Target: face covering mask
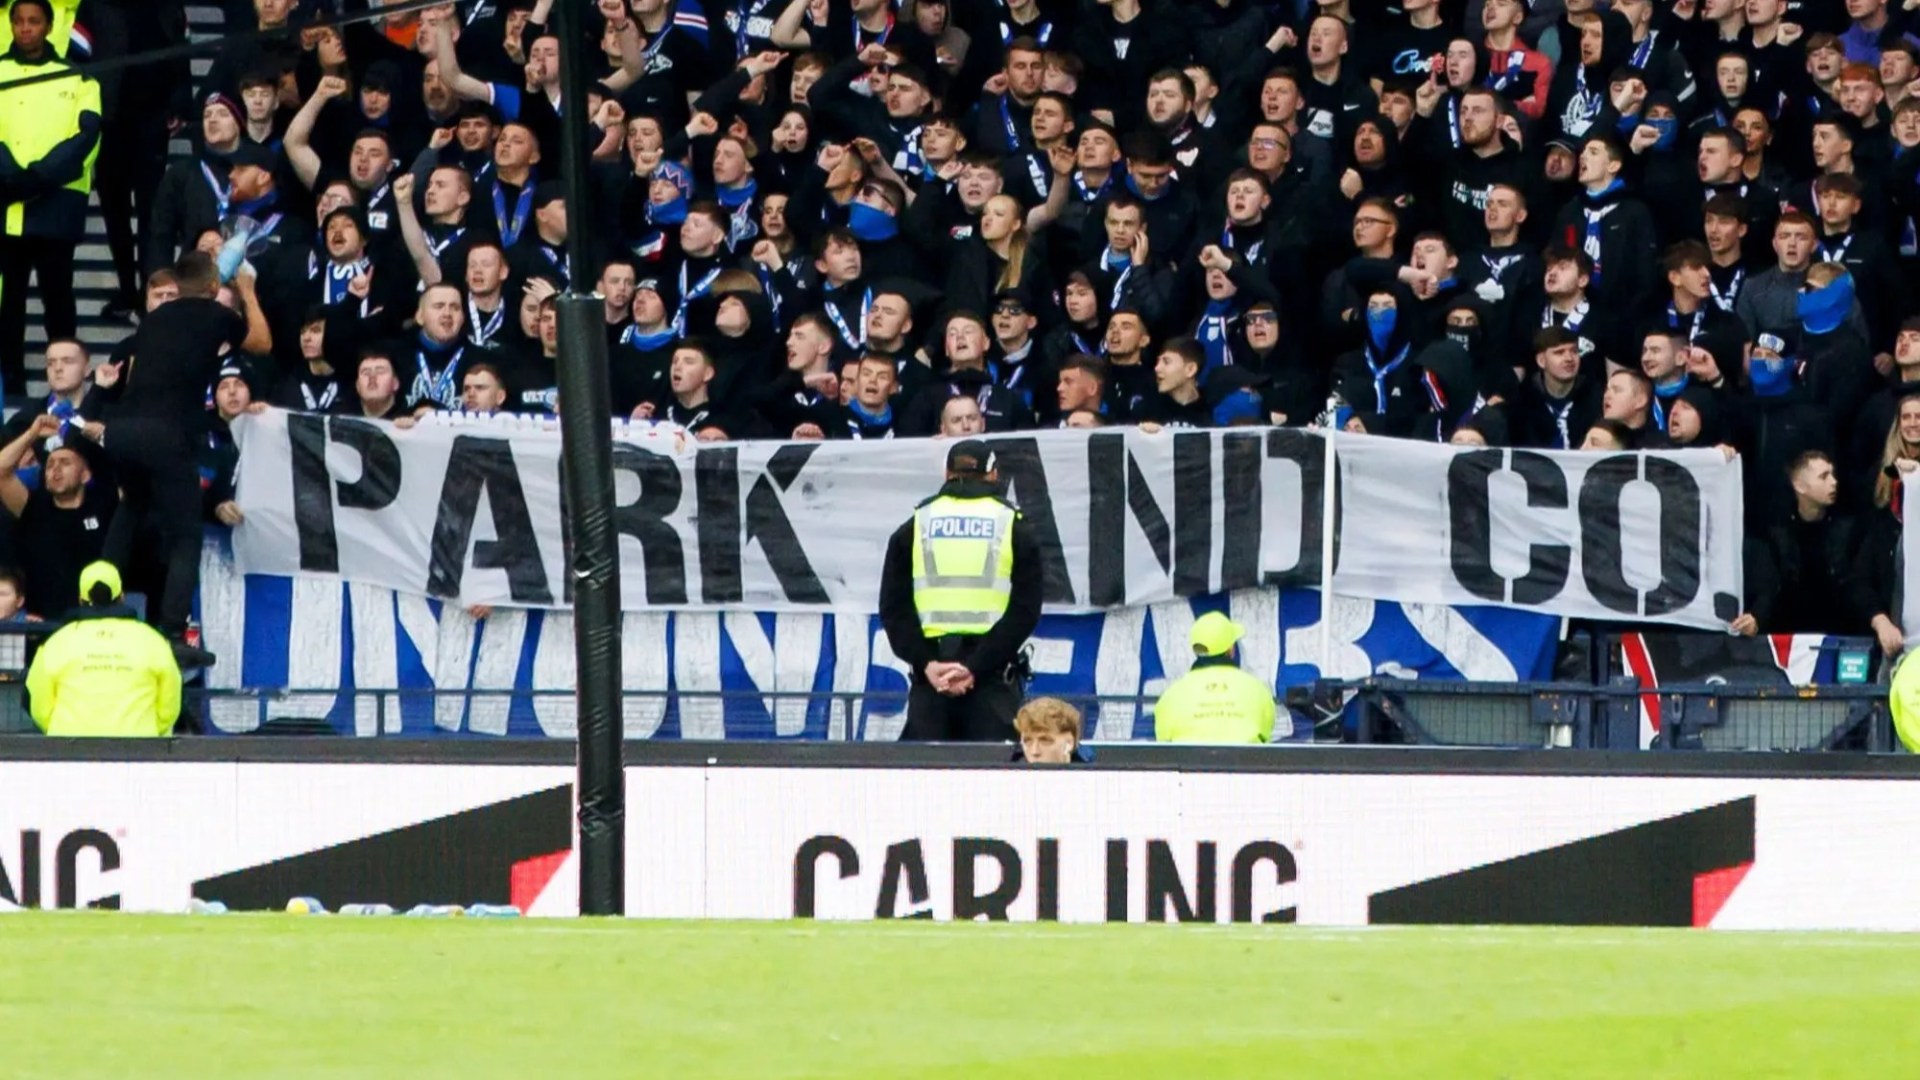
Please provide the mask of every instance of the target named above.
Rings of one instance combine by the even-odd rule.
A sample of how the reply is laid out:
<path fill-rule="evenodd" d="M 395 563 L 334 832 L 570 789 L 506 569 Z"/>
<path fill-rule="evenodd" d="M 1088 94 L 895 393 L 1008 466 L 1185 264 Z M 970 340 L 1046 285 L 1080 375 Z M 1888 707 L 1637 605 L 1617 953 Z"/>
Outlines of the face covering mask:
<path fill-rule="evenodd" d="M 1471 354 L 1478 344 L 1480 333 L 1479 328 L 1457 327 L 1448 327 L 1445 333 L 1446 338 Z"/>
<path fill-rule="evenodd" d="M 898 223 L 891 215 L 862 203 L 856 202 L 850 205 L 848 228 L 858 239 L 865 241 L 884 241 L 892 238 L 898 234 Z"/>
<path fill-rule="evenodd" d="M 1135 195 L 1145 201 L 1154 202 L 1166 197 L 1171 192 L 1171 184 L 1164 188 L 1159 195 L 1150 196 L 1143 193 L 1138 186 L 1136 180 L 1132 175 L 1128 175 L 1125 180 L 1125 186 Z"/>
<path fill-rule="evenodd" d="M 1800 293 L 1797 298 L 1797 311 L 1804 328 L 1808 333 L 1825 334 L 1838 328 L 1846 319 L 1852 308 L 1854 300 L 1854 287 L 1851 275 L 1847 273 L 1827 286 L 1814 292 Z"/>
<path fill-rule="evenodd" d="M 652 222 L 656 225 L 678 225 L 685 221 L 688 211 L 688 201 L 684 195 L 678 195 L 672 201 L 661 204 L 653 204 L 650 214 Z"/>
<path fill-rule="evenodd" d="M 1375 348 L 1384 352 L 1397 326 L 1397 307 L 1383 310 L 1368 310 L 1366 317 L 1369 337 Z"/>
<path fill-rule="evenodd" d="M 1655 149 L 1663 151 L 1672 149 L 1677 140 L 1678 122 L 1676 118 L 1668 117 L 1655 119 L 1645 119 L 1643 123 L 1660 131 L 1660 136 L 1654 145 Z"/>

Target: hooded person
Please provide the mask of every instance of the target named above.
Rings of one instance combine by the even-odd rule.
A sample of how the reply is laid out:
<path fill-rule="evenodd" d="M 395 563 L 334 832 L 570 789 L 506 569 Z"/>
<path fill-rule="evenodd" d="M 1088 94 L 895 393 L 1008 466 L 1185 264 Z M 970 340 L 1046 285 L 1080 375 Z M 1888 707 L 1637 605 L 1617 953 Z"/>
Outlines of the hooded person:
<path fill-rule="evenodd" d="M 1717 446 L 1727 441 L 1727 426 L 1719 395 L 1700 385 L 1690 385 L 1679 393 L 1671 402 L 1667 411 L 1667 435 L 1676 448 L 1702 449 Z"/>
<path fill-rule="evenodd" d="M 1415 235 L 1429 225 L 1425 209 L 1427 198 L 1416 196 L 1414 171 L 1408 168 L 1398 131 L 1392 123 L 1378 116 L 1368 116 L 1356 122 L 1347 140 L 1347 160 L 1359 183 L 1357 190 L 1342 182 L 1342 192 L 1351 206 L 1369 197 L 1386 198 L 1401 208 L 1400 234 L 1404 236 Z"/>
<path fill-rule="evenodd" d="M 1763 333 L 1756 339 L 1747 363 L 1751 397 L 1740 401 L 1737 408 L 1738 430 L 1734 438 L 1742 453 L 1746 516 L 1749 531 L 1757 531 L 1769 523 L 1786 519 L 1795 506 L 1791 489 L 1778 482 L 1790 464 L 1805 452 L 1818 450 L 1832 455 L 1836 436 L 1828 413 L 1811 401 L 1798 379 L 1797 343 L 1774 334 Z"/>
<path fill-rule="evenodd" d="M 1578 55 L 1564 55 L 1554 75 L 1545 122 L 1549 133 L 1577 141 L 1606 132 L 1603 114 L 1612 111 L 1609 96 L 1611 75 L 1630 60 L 1633 47 L 1631 25 L 1623 14 L 1608 9 L 1583 28 L 1575 28 L 1563 15 L 1558 27 L 1563 50 Z"/>
<path fill-rule="evenodd" d="M 1481 399 L 1479 392 L 1480 382 L 1470 350 L 1456 339 L 1455 332 L 1450 331 L 1445 338 L 1427 345 L 1416 353 L 1415 362 L 1421 370 L 1421 381 L 1431 409 L 1429 416 L 1422 421 L 1415 433 L 1418 437 L 1441 443 L 1447 442 L 1462 420 L 1473 414 Z"/>
<path fill-rule="evenodd" d="M 1664 237 L 1692 236 L 1700 232 L 1701 218 L 1697 161 L 1693 139 L 1683 138 L 1680 103 L 1671 91 L 1657 90 L 1648 94 L 1637 122 L 1620 137 L 1629 141 L 1639 126 L 1648 126 L 1659 132 L 1658 141 L 1637 155 L 1638 191 L 1647 202 Z"/>
<path fill-rule="evenodd" d="M 731 283 L 717 279 L 715 293 L 696 301 L 689 308 L 687 333 L 701 338 L 708 344 L 716 375 L 707 389 L 710 397 L 727 414 L 735 414 L 752 388 L 779 375 L 777 339 L 771 303 L 749 279 Z"/>
<path fill-rule="evenodd" d="M 1382 433 L 1403 436 L 1414 434 L 1421 419 L 1431 410 L 1420 367 L 1411 360 L 1414 352 L 1425 343 L 1414 341 L 1413 296 L 1404 286 L 1397 283 L 1373 287 L 1365 298 L 1361 347 L 1336 359 L 1333 376 L 1334 392 L 1356 412 L 1381 414 Z"/>
<path fill-rule="evenodd" d="M 1854 304 L 1854 276 L 1835 263 L 1820 263 L 1810 270 L 1797 304 L 1801 331 L 1801 378 L 1810 399 L 1834 418 L 1858 418 L 1876 382 L 1871 348 L 1846 319 Z M 1860 462 L 1842 462 L 1843 468 Z"/>

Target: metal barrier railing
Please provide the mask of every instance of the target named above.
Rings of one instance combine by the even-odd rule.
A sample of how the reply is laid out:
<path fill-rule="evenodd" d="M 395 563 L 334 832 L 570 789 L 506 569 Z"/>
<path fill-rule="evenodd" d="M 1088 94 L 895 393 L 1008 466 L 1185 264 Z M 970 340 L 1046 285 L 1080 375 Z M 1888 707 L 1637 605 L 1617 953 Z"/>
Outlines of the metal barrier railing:
<path fill-rule="evenodd" d="M 1572 677 L 1549 682 L 1488 683 L 1377 678 L 1320 681 L 1290 689 L 1285 698 L 1301 735 L 1311 728 L 1318 741 L 1447 746 L 1691 750 L 1892 751 L 1895 743 L 1884 686 L 1871 684 L 1772 685 L 1695 682 L 1647 687 L 1618 670 L 1620 635 L 1592 635 L 1588 655 L 1561 672 Z M 388 688 L 382 689 L 211 688 L 189 684 L 184 729 L 230 734 L 346 734 L 395 737 L 433 733 L 567 737 L 572 734 L 572 690 Z M 740 737 L 726 717 L 743 709 L 761 717 L 747 737 L 891 741 L 904 725 L 904 691 L 713 691 L 660 689 L 627 691 L 622 697 L 629 737 L 649 738 L 671 711 L 682 738 Z M 37 638 L 55 629 L 50 624 L 0 624 L 0 734 L 34 734 L 22 683 Z M 1060 695 L 1083 712 L 1089 739 L 1118 740 L 1151 736 L 1153 699 L 1127 695 Z M 1817 646 L 1820 653 L 1856 654 L 1869 643 L 1832 637 Z M 1284 713 L 1274 737 L 1290 735 Z M 531 712 L 543 720 L 532 728 L 523 718 Z"/>
<path fill-rule="evenodd" d="M 1353 737 L 1357 742 L 1458 746 L 1689 750 L 1890 751 L 1895 748 L 1885 686 L 1833 685 L 1787 687 L 1693 684 L 1644 687 L 1628 676 L 1602 686 L 1560 682 L 1493 685 L 1393 679 L 1321 680 L 1306 697 L 1289 703 L 1327 717 L 1348 709 Z"/>

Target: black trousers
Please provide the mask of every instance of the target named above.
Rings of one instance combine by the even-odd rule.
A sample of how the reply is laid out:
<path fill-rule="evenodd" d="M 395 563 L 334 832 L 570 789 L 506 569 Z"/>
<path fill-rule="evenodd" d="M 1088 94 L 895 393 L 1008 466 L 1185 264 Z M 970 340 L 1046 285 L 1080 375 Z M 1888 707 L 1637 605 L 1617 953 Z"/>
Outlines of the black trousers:
<path fill-rule="evenodd" d="M 103 130 L 95 185 L 120 292 L 136 300 L 143 282 L 139 276 L 151 230 L 152 198 L 164 175 L 168 141 L 164 108 L 157 112 L 133 111 L 122 105 L 123 116 L 107 122 Z"/>
<path fill-rule="evenodd" d="M 197 587 L 203 533 L 199 476 L 193 443 L 180 437 L 181 424 L 143 419 L 125 419 L 109 424 L 106 442 L 123 496 L 107 534 L 104 556 L 125 574 L 132 571 L 136 542 L 148 525 L 160 544 L 158 563 L 165 569 L 157 607 L 150 607 L 148 621 L 171 638 L 183 634 L 190 617 Z"/>
<path fill-rule="evenodd" d="M 30 279 L 37 285 L 44 313 L 47 341 L 77 336 L 77 317 L 73 276 L 75 244 L 70 240 L 33 236 L 0 236 L 0 375 L 6 395 L 26 394 L 25 340 L 27 299 Z"/>
<path fill-rule="evenodd" d="M 1001 674 L 992 675 L 976 674 L 974 689 L 965 695 L 953 697 L 939 693 L 917 672 L 910 683 L 907 721 L 900 741 L 1005 742 L 1017 738 L 1013 722 L 1024 696 L 1024 687 Z"/>

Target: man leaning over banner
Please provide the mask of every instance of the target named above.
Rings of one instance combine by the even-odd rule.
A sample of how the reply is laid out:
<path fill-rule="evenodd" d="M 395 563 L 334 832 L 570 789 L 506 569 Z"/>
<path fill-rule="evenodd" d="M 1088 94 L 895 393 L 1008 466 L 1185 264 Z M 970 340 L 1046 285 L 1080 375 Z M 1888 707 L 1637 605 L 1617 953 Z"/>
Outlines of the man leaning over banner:
<path fill-rule="evenodd" d="M 907 722 L 901 739 L 925 741 L 1006 741 L 1014 737 L 1013 719 L 1023 693 L 1024 669 L 1021 647 L 1037 625 L 1044 596 L 1039 542 L 1017 510 L 1001 496 L 994 452 L 986 442 L 968 439 L 955 444 L 948 453 L 945 485 L 893 534 L 886 550 L 878 609 L 892 649 L 912 669 Z"/>

